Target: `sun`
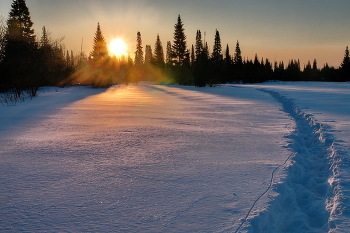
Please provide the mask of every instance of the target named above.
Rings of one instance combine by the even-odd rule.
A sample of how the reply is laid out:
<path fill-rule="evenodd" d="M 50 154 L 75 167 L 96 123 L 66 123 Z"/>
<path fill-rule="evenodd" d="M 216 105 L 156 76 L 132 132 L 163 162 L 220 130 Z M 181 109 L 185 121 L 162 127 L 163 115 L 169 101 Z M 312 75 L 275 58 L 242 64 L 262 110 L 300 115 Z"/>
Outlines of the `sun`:
<path fill-rule="evenodd" d="M 126 54 L 127 50 L 127 46 L 125 42 L 121 39 L 114 39 L 110 42 L 109 47 L 109 51 L 112 56 L 120 57 L 121 56 L 125 54 Z"/>

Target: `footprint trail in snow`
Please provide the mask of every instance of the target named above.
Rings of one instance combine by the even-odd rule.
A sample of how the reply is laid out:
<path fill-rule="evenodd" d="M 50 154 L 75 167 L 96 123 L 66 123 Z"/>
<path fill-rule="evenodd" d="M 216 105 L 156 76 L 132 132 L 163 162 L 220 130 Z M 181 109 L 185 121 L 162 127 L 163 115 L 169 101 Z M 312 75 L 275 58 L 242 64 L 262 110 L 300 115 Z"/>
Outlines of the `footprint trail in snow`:
<path fill-rule="evenodd" d="M 331 202 L 332 188 L 328 182 L 329 178 L 333 176 L 331 169 L 332 166 L 330 158 L 333 152 L 333 137 L 326 135 L 323 131 L 323 125 L 317 122 L 312 116 L 299 111 L 292 101 L 276 92 L 263 89 L 259 89 L 264 92 L 268 93 L 281 103 L 283 110 L 291 116 L 295 122 L 295 130 L 288 137 L 290 140 L 290 148 L 293 154 L 290 160 L 291 164 L 287 169 L 287 175 L 283 183 L 277 184 L 272 188 L 279 194 L 275 199 L 271 201 L 269 209 L 250 220 L 251 225 L 248 230 L 250 232 L 330 232 L 335 226 L 329 222 L 330 214 L 329 210 L 335 203 Z"/>

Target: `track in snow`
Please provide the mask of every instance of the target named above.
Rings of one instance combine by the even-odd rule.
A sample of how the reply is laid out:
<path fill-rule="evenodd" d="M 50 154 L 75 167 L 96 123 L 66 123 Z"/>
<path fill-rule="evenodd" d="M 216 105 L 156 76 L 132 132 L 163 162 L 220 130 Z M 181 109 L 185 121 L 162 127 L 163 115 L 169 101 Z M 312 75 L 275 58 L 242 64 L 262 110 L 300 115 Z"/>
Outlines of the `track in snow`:
<path fill-rule="evenodd" d="M 251 225 L 247 230 L 253 232 L 327 232 L 336 227 L 329 223 L 330 214 L 327 210 L 332 203 L 328 202 L 333 190 L 327 180 L 333 175 L 331 171 L 331 162 L 330 158 L 333 148 L 333 138 L 323 133 L 321 124 L 317 123 L 312 116 L 299 111 L 291 100 L 283 96 L 276 92 L 260 89 L 262 91 L 268 93 L 281 103 L 284 111 L 290 115 L 295 120 L 296 126 L 295 131 L 289 136 L 290 140 L 290 147 L 293 153 L 291 160 L 291 164 L 287 169 L 287 176 L 284 182 L 273 187 L 279 195 L 271 202 L 268 210 L 250 220 Z"/>

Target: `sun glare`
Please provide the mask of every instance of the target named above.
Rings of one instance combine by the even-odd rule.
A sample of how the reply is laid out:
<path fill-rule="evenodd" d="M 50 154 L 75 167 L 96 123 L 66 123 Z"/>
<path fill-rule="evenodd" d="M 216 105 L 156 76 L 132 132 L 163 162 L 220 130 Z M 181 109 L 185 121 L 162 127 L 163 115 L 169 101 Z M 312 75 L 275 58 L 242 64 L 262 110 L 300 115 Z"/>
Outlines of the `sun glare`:
<path fill-rule="evenodd" d="M 109 47 L 109 51 L 111 55 L 118 57 L 119 57 L 126 54 L 127 50 L 127 46 L 125 42 L 123 40 L 119 39 L 113 39 L 110 43 Z"/>

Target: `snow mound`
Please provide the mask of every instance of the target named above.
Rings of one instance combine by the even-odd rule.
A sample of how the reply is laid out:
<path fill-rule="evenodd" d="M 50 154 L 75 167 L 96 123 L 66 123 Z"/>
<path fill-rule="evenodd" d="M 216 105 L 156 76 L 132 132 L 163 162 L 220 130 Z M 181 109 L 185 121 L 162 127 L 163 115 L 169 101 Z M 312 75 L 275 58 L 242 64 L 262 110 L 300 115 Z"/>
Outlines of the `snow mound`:
<path fill-rule="evenodd" d="M 297 108 L 293 101 L 283 96 L 276 92 L 263 89 L 259 90 L 268 93 L 281 103 L 283 110 L 293 118 L 296 124 L 295 129 L 288 137 L 290 140 L 289 146 L 292 154 L 289 165 L 285 168 L 287 176 L 283 182 L 276 184 L 272 187 L 279 195 L 272 200 L 268 209 L 257 216 L 249 220 L 250 226 L 245 229 L 250 232 L 332 232 L 336 230 L 336 220 L 341 210 L 341 188 L 339 182 L 338 175 L 339 159 L 334 144 L 334 136 L 326 132 L 325 125 L 319 123 L 310 115 L 304 113 Z"/>

